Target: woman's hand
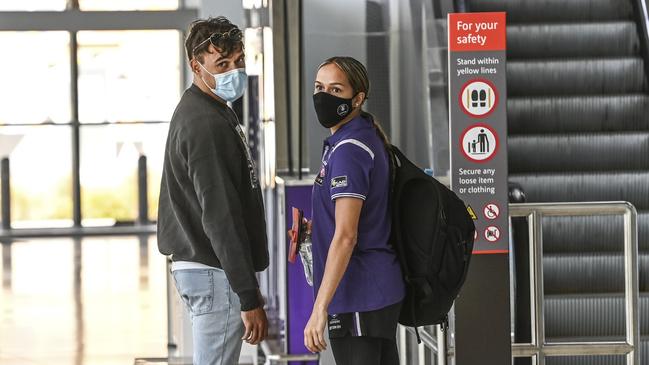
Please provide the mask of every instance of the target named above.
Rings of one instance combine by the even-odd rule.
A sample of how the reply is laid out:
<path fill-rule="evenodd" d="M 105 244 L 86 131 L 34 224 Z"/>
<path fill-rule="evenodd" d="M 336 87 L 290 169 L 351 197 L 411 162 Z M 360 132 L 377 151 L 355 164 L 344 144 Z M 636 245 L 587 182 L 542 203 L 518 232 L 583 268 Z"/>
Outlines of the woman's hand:
<path fill-rule="evenodd" d="M 327 314 L 326 310 L 319 310 L 315 308 L 314 309 L 304 331 L 304 343 L 308 350 L 314 353 L 320 352 L 325 350 L 327 346 L 324 337 L 324 332 L 327 321 Z"/>

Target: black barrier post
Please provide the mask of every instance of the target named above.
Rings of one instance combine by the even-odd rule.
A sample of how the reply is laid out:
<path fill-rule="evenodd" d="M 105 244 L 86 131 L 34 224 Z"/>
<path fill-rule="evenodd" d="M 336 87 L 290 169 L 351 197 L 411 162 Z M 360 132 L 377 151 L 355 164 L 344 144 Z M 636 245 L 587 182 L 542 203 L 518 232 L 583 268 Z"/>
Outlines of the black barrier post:
<path fill-rule="evenodd" d="M 9 158 L 4 157 L 1 161 L 0 173 L 1 187 L 0 199 L 1 201 L 1 206 L 2 228 L 7 230 L 11 228 L 11 215 L 10 192 L 10 165 Z"/>
<path fill-rule="evenodd" d="M 146 224 L 149 222 L 148 211 L 148 202 L 147 169 L 147 157 L 143 155 L 138 158 L 138 162 L 138 224 Z"/>

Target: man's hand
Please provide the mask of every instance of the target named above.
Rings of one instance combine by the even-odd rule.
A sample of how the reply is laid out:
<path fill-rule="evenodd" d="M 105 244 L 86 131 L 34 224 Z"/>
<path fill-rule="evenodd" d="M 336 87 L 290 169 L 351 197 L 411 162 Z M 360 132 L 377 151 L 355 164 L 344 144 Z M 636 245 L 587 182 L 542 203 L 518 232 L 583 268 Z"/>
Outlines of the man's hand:
<path fill-rule="evenodd" d="M 245 329 L 244 335 L 241 339 L 252 345 L 256 345 L 266 338 L 268 331 L 268 323 L 265 311 L 262 306 L 249 311 L 242 311 L 241 314 Z"/>

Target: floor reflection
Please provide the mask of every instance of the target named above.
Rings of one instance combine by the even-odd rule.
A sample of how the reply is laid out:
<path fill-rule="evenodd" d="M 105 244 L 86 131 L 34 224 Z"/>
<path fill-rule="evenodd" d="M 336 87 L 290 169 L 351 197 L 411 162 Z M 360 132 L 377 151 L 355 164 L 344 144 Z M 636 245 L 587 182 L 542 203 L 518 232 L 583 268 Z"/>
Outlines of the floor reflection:
<path fill-rule="evenodd" d="M 3 290 L 11 290 L 11 242 L 1 243 L 0 244 L 2 252 L 2 286 Z"/>
<path fill-rule="evenodd" d="M 0 293 L 0 365 L 34 364 L 63 365 L 132 364 L 135 357 L 165 357 L 167 351 L 165 258 L 158 253 L 154 237 L 101 237 L 78 239 L 48 239 L 15 242 L 2 245 L 2 289 Z"/>

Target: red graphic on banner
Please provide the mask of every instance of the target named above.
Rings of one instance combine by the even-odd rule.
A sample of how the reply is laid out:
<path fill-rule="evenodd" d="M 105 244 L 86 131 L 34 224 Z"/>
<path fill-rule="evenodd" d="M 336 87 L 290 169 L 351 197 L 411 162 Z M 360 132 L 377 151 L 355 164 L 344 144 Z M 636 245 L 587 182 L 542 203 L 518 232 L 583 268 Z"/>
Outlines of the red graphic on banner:
<path fill-rule="evenodd" d="M 484 216 L 489 220 L 493 220 L 499 217 L 500 213 L 500 209 L 498 205 L 494 203 L 489 203 L 484 207 L 483 212 Z"/>
<path fill-rule="evenodd" d="M 500 142 L 498 136 L 492 127 L 483 123 L 479 123 L 471 126 L 464 130 L 460 137 L 461 151 L 467 159 L 473 162 L 482 163 L 488 161 L 494 157 L 499 148 L 499 144 Z"/>
<path fill-rule="evenodd" d="M 494 226 L 489 226 L 484 230 L 484 235 L 485 239 L 489 242 L 493 242 L 497 241 L 500 237 L 500 230 L 498 227 Z"/>
<path fill-rule="evenodd" d="M 506 49 L 506 12 L 486 12 L 484 13 L 454 13 L 448 14 L 449 34 L 449 49 L 452 51 L 484 51 L 488 50 L 495 51 Z"/>
<path fill-rule="evenodd" d="M 464 84 L 458 96 L 460 108 L 469 116 L 477 118 L 483 118 L 489 115 L 495 110 L 499 100 L 498 92 L 491 81 L 484 79 L 473 79 Z"/>

